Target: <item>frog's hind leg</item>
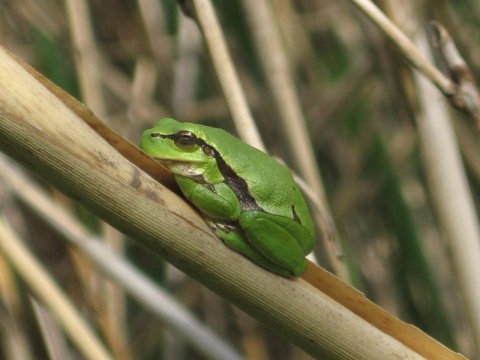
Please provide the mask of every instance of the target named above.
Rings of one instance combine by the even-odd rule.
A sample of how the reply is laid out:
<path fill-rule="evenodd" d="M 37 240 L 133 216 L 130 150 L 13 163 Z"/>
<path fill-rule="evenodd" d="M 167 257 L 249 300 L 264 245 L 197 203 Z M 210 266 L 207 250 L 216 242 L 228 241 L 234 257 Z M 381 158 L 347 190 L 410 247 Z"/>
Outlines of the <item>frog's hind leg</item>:
<path fill-rule="evenodd" d="M 245 232 L 248 244 L 265 258 L 284 269 L 289 270 L 291 276 L 300 276 L 306 271 L 307 265 L 304 249 L 298 239 L 302 237 L 307 237 L 311 236 L 305 228 L 298 223 L 289 218 L 270 214 L 260 211 L 246 211 L 241 214 L 239 221 L 241 228 Z"/>
<path fill-rule="evenodd" d="M 224 231 L 216 228 L 215 232 L 217 236 L 224 242 L 226 246 L 250 259 L 250 260 L 272 272 L 276 273 L 285 277 L 289 277 L 292 276 L 291 272 L 284 268 L 272 262 L 266 258 L 252 247 L 249 243 L 245 241 L 244 237 L 236 230 L 230 231 Z"/>

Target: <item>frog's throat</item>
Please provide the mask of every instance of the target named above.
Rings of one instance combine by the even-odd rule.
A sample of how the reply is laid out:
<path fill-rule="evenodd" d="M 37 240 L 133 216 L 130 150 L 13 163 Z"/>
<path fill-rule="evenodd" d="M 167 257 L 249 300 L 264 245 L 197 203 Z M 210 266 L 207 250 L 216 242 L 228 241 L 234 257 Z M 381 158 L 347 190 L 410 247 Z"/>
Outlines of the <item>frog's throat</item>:
<path fill-rule="evenodd" d="M 175 160 L 155 158 L 156 161 L 169 170 L 174 174 L 190 177 L 195 177 L 203 174 L 204 170 L 201 166 L 199 168 L 199 163 Z"/>

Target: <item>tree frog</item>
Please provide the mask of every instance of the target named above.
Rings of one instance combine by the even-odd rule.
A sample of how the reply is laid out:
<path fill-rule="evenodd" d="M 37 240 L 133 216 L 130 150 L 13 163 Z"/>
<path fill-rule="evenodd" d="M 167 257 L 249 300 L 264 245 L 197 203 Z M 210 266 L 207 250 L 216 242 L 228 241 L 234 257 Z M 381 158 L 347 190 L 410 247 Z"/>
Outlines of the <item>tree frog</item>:
<path fill-rule="evenodd" d="M 223 130 L 193 123 L 182 123 L 170 118 L 165 118 L 156 122 L 153 128 L 144 131 L 140 141 L 140 148 L 170 170 L 184 195 L 201 213 L 206 221 L 216 234 L 227 246 L 243 255 L 262 267 L 285 277 L 297 277 L 305 272 L 307 265 L 305 256 L 311 252 L 314 244 L 314 226 L 305 201 L 289 170 L 274 159 Z"/>

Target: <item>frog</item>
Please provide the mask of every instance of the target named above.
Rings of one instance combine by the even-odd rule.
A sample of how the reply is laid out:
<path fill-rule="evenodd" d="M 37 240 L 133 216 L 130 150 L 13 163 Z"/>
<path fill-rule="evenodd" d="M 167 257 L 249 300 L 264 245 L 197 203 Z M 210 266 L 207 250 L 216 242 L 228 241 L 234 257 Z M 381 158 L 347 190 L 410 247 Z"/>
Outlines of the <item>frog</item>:
<path fill-rule="evenodd" d="M 195 206 L 218 238 L 228 247 L 244 256 L 260 266 L 280 276 L 295 278 L 300 276 L 306 271 L 307 263 L 306 256 L 312 251 L 315 239 L 314 224 L 304 197 L 288 168 L 267 154 L 247 144 L 225 130 L 195 123 L 181 122 L 171 118 L 164 118 L 155 122 L 153 127 L 144 131 L 138 146 L 170 171 L 186 199 Z"/>

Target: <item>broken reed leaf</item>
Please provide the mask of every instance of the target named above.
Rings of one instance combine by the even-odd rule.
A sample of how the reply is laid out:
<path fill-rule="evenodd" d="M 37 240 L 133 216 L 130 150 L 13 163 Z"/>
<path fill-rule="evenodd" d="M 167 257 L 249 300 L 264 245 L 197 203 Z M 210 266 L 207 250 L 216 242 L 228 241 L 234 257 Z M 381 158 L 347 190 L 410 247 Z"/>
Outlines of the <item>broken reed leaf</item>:
<path fill-rule="evenodd" d="M 467 63 L 461 55 L 453 40 L 452 36 L 448 32 L 439 22 L 431 22 L 432 34 L 432 44 L 439 54 L 445 63 L 451 78 L 457 88 L 454 93 L 450 98 L 452 105 L 468 114 L 472 118 L 477 129 L 480 131 L 480 97 L 477 84 L 473 73 Z"/>

